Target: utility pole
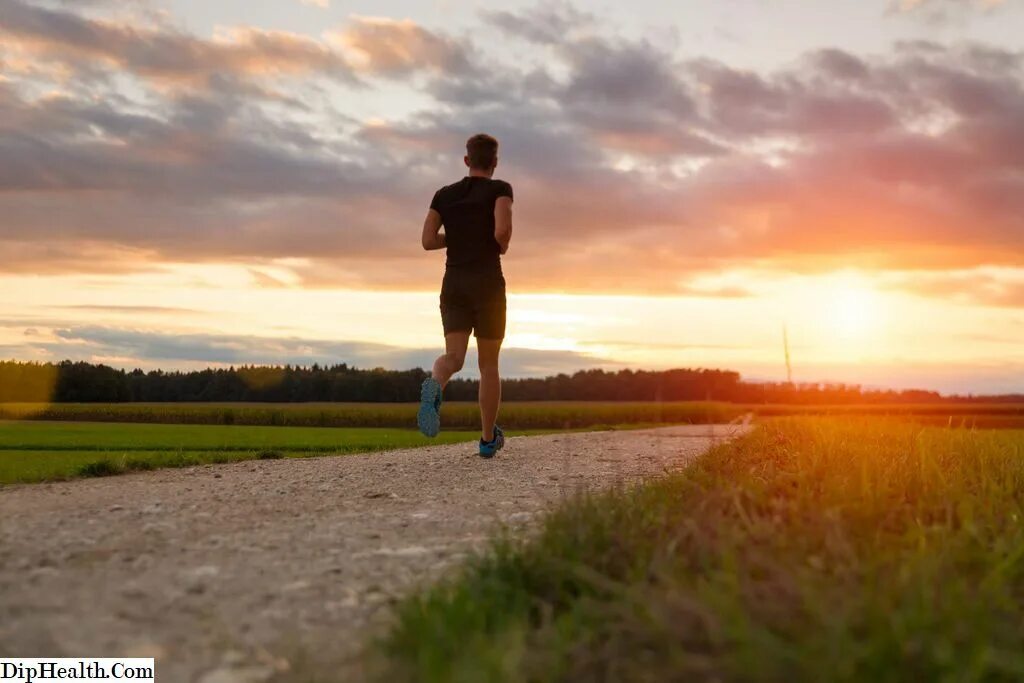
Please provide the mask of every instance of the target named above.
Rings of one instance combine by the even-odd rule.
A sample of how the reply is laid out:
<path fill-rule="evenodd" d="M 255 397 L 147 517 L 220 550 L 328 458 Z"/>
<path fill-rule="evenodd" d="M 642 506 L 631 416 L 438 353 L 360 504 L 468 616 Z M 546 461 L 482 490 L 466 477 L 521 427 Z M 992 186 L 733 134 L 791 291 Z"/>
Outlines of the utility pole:
<path fill-rule="evenodd" d="M 792 371 L 791 360 L 788 341 L 788 331 L 785 322 L 783 325 L 783 336 L 784 352 L 787 375 L 787 382 L 790 386 L 793 382 L 792 377 Z"/>

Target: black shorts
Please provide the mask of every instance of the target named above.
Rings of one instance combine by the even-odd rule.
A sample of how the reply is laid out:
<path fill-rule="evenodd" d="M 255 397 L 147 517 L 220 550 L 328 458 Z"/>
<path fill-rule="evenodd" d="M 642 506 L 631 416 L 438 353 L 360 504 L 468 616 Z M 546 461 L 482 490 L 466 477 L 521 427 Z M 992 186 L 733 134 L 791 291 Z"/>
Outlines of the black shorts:
<path fill-rule="evenodd" d="M 491 339 L 504 339 L 506 323 L 506 302 L 505 281 L 501 271 L 450 268 L 445 272 L 440 295 L 440 310 L 445 335 L 458 331 L 473 331 L 476 338 Z"/>

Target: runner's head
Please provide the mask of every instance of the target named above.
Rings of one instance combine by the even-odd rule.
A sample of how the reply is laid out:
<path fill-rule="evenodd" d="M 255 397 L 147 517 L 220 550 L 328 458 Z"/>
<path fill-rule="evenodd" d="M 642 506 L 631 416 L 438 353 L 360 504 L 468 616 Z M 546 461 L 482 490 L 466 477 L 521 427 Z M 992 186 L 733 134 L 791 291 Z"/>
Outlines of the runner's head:
<path fill-rule="evenodd" d="M 489 174 L 493 173 L 498 161 L 498 139 L 486 134 L 480 133 L 468 138 L 466 145 L 466 155 L 464 159 L 466 165 L 469 169 Z"/>

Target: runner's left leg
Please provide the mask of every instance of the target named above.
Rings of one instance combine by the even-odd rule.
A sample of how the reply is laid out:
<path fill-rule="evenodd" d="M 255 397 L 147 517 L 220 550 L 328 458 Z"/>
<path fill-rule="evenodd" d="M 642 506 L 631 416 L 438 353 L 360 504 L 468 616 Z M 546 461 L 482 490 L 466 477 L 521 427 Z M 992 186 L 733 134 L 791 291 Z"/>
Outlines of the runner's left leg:
<path fill-rule="evenodd" d="M 446 336 L 446 352 L 435 361 L 431 377 L 424 379 L 420 393 L 420 407 L 417 413 L 417 424 L 420 430 L 425 436 L 434 437 L 439 433 L 441 425 L 440 414 L 443 389 L 453 375 L 462 368 L 468 344 L 469 331 L 450 332 Z"/>
<path fill-rule="evenodd" d="M 432 376 L 443 388 L 448 382 L 452 376 L 461 370 L 465 361 L 470 335 L 470 330 L 449 332 L 445 337 L 446 352 L 435 360 L 432 371 Z"/>

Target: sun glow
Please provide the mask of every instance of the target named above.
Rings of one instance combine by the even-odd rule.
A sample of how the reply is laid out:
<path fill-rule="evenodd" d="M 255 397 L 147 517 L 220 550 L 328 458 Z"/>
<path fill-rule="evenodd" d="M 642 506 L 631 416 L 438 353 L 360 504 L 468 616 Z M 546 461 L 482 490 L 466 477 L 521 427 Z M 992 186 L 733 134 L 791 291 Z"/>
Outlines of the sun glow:
<path fill-rule="evenodd" d="M 840 363 L 857 363 L 873 362 L 907 350 L 906 326 L 914 324 L 914 316 L 905 299 L 879 286 L 874 277 L 859 271 L 846 270 L 809 276 L 788 277 L 773 290 L 766 290 L 761 299 L 764 313 L 778 315 L 780 322 L 788 326 L 790 344 L 795 357 L 805 364 L 813 360 Z M 899 331 L 892 329 L 895 323 Z"/>
<path fill-rule="evenodd" d="M 868 336 L 874 331 L 878 323 L 878 312 L 881 305 L 878 293 L 867 287 L 855 285 L 851 286 L 839 286 L 831 295 L 831 308 L 828 314 L 831 326 L 838 336 L 845 339 L 862 338 Z"/>

